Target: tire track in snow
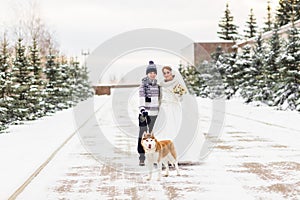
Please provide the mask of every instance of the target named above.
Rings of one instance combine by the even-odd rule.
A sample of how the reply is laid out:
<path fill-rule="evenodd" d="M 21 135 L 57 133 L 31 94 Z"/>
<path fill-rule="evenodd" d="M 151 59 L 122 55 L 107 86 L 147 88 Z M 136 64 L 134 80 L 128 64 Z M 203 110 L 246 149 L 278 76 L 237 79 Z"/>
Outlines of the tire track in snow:
<path fill-rule="evenodd" d="M 290 130 L 296 132 L 300 132 L 300 129 L 296 129 L 288 127 L 287 127 L 280 125 L 264 121 L 255 119 L 248 117 L 246 117 L 242 115 L 232 113 L 224 111 L 217 110 L 213 110 L 216 112 L 223 113 L 225 113 L 225 115 L 228 115 L 236 117 L 241 118 L 252 121 L 260 123 L 266 125 L 276 127 L 278 128 Z M 211 108 L 206 106 L 202 106 L 202 107 L 207 109 L 211 109 Z"/>
<path fill-rule="evenodd" d="M 92 115 L 88 117 L 88 119 L 79 126 L 61 145 L 50 155 L 46 161 L 42 163 L 22 185 L 7 199 L 9 200 L 15 200 L 34 179 L 34 178 L 38 176 L 39 174 L 49 163 L 57 154 L 76 134 L 94 115 L 95 114 L 106 104 L 109 99 L 108 97 L 108 99 L 104 101 L 104 102 Z"/>

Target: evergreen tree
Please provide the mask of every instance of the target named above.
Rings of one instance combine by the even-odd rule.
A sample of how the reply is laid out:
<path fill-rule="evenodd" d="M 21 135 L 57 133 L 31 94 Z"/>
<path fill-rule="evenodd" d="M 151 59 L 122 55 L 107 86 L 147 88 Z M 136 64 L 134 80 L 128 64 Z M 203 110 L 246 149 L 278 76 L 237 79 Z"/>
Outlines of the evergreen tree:
<path fill-rule="evenodd" d="M 253 9 L 251 9 L 250 12 L 249 18 L 247 22 L 246 21 L 247 27 L 247 29 L 245 31 L 246 35 L 245 36 L 246 38 L 250 38 L 254 37 L 257 32 L 257 26 L 256 19 L 253 13 Z"/>
<path fill-rule="evenodd" d="M 279 59 L 281 52 L 281 48 L 282 42 L 280 39 L 278 32 L 278 27 L 275 23 L 272 36 L 269 42 L 269 48 L 266 52 L 266 57 L 263 69 L 264 84 L 265 86 L 262 93 L 262 101 L 270 105 L 273 105 L 273 101 L 274 91 L 276 90 L 276 86 L 277 82 L 279 79 L 279 74 L 278 65 Z"/>
<path fill-rule="evenodd" d="M 207 97 L 214 98 L 216 95 L 213 94 L 217 91 L 215 91 L 214 77 L 213 70 L 213 64 L 205 60 L 205 61 L 202 62 L 197 69 L 199 73 L 199 83 L 200 95 L 203 97 Z"/>
<path fill-rule="evenodd" d="M 57 108 L 60 110 L 68 108 L 74 105 L 72 94 L 73 94 L 74 85 L 73 84 L 72 73 L 70 70 L 70 66 L 66 63 L 60 63 L 58 66 L 57 70 L 57 74 L 55 84 L 56 91 L 55 94 L 58 98 L 59 100 L 59 104 L 57 104 Z"/>
<path fill-rule="evenodd" d="M 244 68 L 245 73 L 244 78 L 244 82 L 242 83 L 242 87 L 241 94 L 246 101 L 247 103 L 257 99 L 259 95 L 260 89 L 262 87 L 264 87 L 261 82 L 262 76 L 262 71 L 264 60 L 265 53 L 264 51 L 263 42 L 261 34 L 256 38 L 256 44 L 253 50 L 253 54 L 250 60 L 249 58 L 250 63 L 251 62 L 249 67 L 248 68 Z M 248 55 L 251 52 L 247 52 Z"/>
<path fill-rule="evenodd" d="M 219 38 L 226 40 L 237 40 L 238 38 L 238 34 L 237 30 L 238 26 L 236 26 L 233 22 L 233 17 L 230 12 L 228 3 L 226 4 L 225 15 L 221 20 L 219 24 L 219 26 L 221 30 L 218 32 L 217 33 L 219 34 Z"/>
<path fill-rule="evenodd" d="M 300 19 L 300 0 L 294 0 L 294 8 L 293 6 L 294 13 L 295 15 L 294 14 L 294 19 L 295 21 Z"/>
<path fill-rule="evenodd" d="M 3 99 L 9 95 L 9 93 L 11 85 L 11 79 L 10 66 L 9 59 L 8 46 L 8 42 L 6 38 L 6 36 L 5 35 L 1 43 L 0 58 L 0 98 L 2 98 Z"/>
<path fill-rule="evenodd" d="M 50 47 L 48 57 L 47 55 L 46 60 L 47 58 L 45 66 L 44 73 L 46 76 L 47 81 L 44 94 L 46 98 L 45 99 L 45 106 L 46 112 L 54 112 L 57 104 L 59 103 L 58 96 L 54 96 L 57 94 L 55 94 L 56 90 L 55 85 L 57 77 L 57 71 L 58 65 L 55 61 L 56 58 L 55 55 L 54 56 Z"/>
<path fill-rule="evenodd" d="M 209 62 L 204 62 L 203 65 L 204 65 L 203 67 L 205 71 L 204 72 L 206 73 L 201 73 L 202 76 L 208 86 L 209 92 L 208 94 L 210 98 L 214 99 L 223 98 L 224 96 L 224 84 L 222 80 L 222 76 L 218 69 L 217 65 L 215 62 L 211 61 Z"/>
<path fill-rule="evenodd" d="M 214 63 L 217 63 L 219 59 L 219 57 L 223 55 L 224 53 L 224 52 L 221 46 L 217 46 L 216 51 L 211 54 L 211 58 Z"/>
<path fill-rule="evenodd" d="M 15 46 L 15 55 L 11 62 L 6 38 L 5 36 L 0 45 L 0 132 L 6 128 L 8 123 L 35 119 L 44 115 L 48 112 L 64 109 L 74 105 L 78 102 L 84 100 L 93 94 L 88 82 L 88 73 L 86 67 L 80 67 L 79 62 L 75 61 L 68 63 L 66 58 L 62 56 L 58 64 L 56 56 L 52 54 L 51 49 L 46 61 L 44 71 L 42 65 L 43 65 L 37 41 L 34 37 L 27 53 L 22 38 L 18 39 Z M 43 71 L 45 76 L 43 76 Z"/>
<path fill-rule="evenodd" d="M 225 75 L 225 71 L 223 70 L 219 67 L 221 64 L 220 60 L 223 58 L 224 52 L 221 46 L 217 46 L 217 47 L 214 53 L 211 54 L 211 60 L 208 64 L 208 69 L 207 71 L 211 74 L 212 78 L 210 79 L 208 84 L 210 85 L 210 97 L 213 98 L 218 98 L 224 95 L 224 87 L 223 78 Z"/>
<path fill-rule="evenodd" d="M 289 21 L 290 16 L 289 13 L 288 7 L 289 5 L 287 4 L 287 0 L 280 0 L 279 3 L 279 4 L 276 15 L 276 22 L 279 27 L 280 27 L 288 23 Z"/>
<path fill-rule="evenodd" d="M 274 102 L 276 106 L 277 105 L 285 109 L 289 108 L 293 110 L 296 109 L 300 112 L 300 74 L 299 70 L 300 64 L 300 41 L 299 30 L 295 27 L 294 22 L 292 27 L 289 31 L 288 40 L 287 44 L 280 58 L 280 81 L 278 89 L 276 94 L 276 98 Z"/>
<path fill-rule="evenodd" d="M 222 97 L 223 95 L 224 88 L 222 84 L 222 79 L 220 74 L 215 65 L 215 62 L 209 62 L 205 60 L 198 67 L 190 66 L 184 67 L 180 66 L 179 71 L 181 74 L 188 88 L 191 93 L 201 97 L 203 98 L 207 98 L 207 97 L 215 99 L 216 98 Z"/>
<path fill-rule="evenodd" d="M 44 96 L 43 98 L 44 83 L 42 79 L 42 75 L 41 58 L 40 58 L 38 46 L 36 38 L 34 37 L 32 41 L 32 46 L 28 49 L 30 49 L 29 58 L 29 68 L 32 72 L 33 70 L 32 79 L 32 83 L 30 86 L 30 97 L 29 95 L 28 100 L 33 106 L 31 112 L 31 118 L 34 119 L 34 118 L 43 116 L 45 114 L 44 107 Z"/>
<path fill-rule="evenodd" d="M 290 14 L 291 12 L 290 17 L 290 22 L 295 22 L 295 21 L 300 19 L 300 0 L 290 0 L 291 2 L 289 3 L 290 11 L 291 9 Z"/>
<path fill-rule="evenodd" d="M 13 112 L 14 120 L 25 120 L 30 118 L 30 111 L 33 109 L 34 105 L 29 100 L 31 95 L 30 92 L 30 87 L 32 83 L 33 78 L 32 74 L 32 70 L 27 66 L 29 66 L 27 58 L 25 55 L 25 47 L 22 43 L 22 39 L 20 37 L 17 42 L 15 52 L 16 50 L 16 56 L 13 63 L 12 70 L 12 85 L 13 83 L 12 90 L 13 106 L 14 108 L 12 112 Z"/>
<path fill-rule="evenodd" d="M 249 45 L 245 45 L 242 49 L 242 53 L 238 58 L 236 62 L 233 66 L 234 71 L 233 75 L 234 81 L 235 79 L 236 87 L 240 90 L 240 94 L 241 94 L 243 98 L 245 98 L 247 102 L 251 101 L 251 99 L 249 99 L 251 95 L 248 93 L 249 87 L 251 87 L 252 80 L 255 73 L 255 69 L 252 66 L 251 46 Z"/>
<path fill-rule="evenodd" d="M 254 76 L 257 78 L 253 79 L 253 84 L 252 82 L 253 87 L 251 88 L 251 92 L 253 100 L 260 101 L 261 101 L 264 99 L 263 94 L 263 92 L 266 88 L 264 79 L 263 70 L 265 59 L 265 48 L 263 42 L 262 36 L 260 33 L 256 39 L 255 46 L 253 51 L 254 51 L 252 62 L 252 67 L 256 69 L 257 71 L 256 75 Z"/>
<path fill-rule="evenodd" d="M 225 70 L 222 66 L 222 62 L 223 60 L 224 54 L 223 50 L 221 46 L 218 46 L 215 51 L 211 56 L 212 60 L 212 64 L 216 69 L 220 75 L 221 77 L 221 79 L 223 79 L 225 75 Z"/>
<path fill-rule="evenodd" d="M 82 69 L 79 71 L 81 72 L 79 76 L 78 83 L 79 84 L 81 84 L 83 88 L 82 90 L 82 94 L 79 95 L 79 98 L 82 100 L 84 100 L 89 97 L 92 97 L 94 93 L 93 92 L 93 88 L 92 90 L 91 83 L 89 81 L 89 72 L 86 66 L 82 66 Z"/>
<path fill-rule="evenodd" d="M 209 92 L 208 90 L 208 86 L 203 78 L 201 78 L 201 75 L 199 71 L 200 70 L 193 66 L 186 66 L 180 65 L 179 70 L 185 82 L 190 93 L 201 97 L 208 97 Z"/>
<path fill-rule="evenodd" d="M 10 68 L 9 60 L 8 47 L 8 43 L 5 34 L 4 37 L 1 43 L 0 58 L 0 131 L 4 130 L 10 118 L 9 114 L 8 103 L 9 97 L 8 97 L 10 89 L 11 83 L 11 74 L 9 70 Z"/>
<path fill-rule="evenodd" d="M 8 119 L 8 115 L 7 113 L 8 111 L 6 107 L 5 102 L 3 98 L 0 98 L 0 134 L 5 128 L 6 130 Z"/>
<path fill-rule="evenodd" d="M 265 24 L 265 27 L 263 29 L 265 32 L 273 30 L 272 29 L 272 18 L 271 11 L 270 0 L 268 0 L 267 13 L 267 21 L 263 24 Z"/>
<path fill-rule="evenodd" d="M 75 105 L 76 103 L 74 97 L 73 99 L 74 87 L 75 87 L 74 84 L 76 83 L 76 79 L 74 78 L 74 74 L 77 72 L 74 72 L 74 66 L 73 66 L 69 63 L 72 62 L 73 58 L 72 57 L 70 62 L 63 56 L 61 56 L 60 62 L 59 66 L 58 71 L 60 74 L 61 80 L 63 80 L 61 83 L 59 80 L 60 84 L 58 84 L 58 86 L 63 91 L 65 91 L 61 96 L 62 103 L 60 104 L 62 109 L 68 108 Z"/>
<path fill-rule="evenodd" d="M 78 62 L 72 58 L 71 57 L 68 67 L 68 77 L 69 75 L 68 81 L 70 88 L 70 99 L 69 99 L 72 103 L 71 107 L 73 105 L 74 105 L 80 101 L 78 97 L 79 93 L 78 94 L 79 89 L 77 83 L 79 75 L 79 62 Z"/>
<path fill-rule="evenodd" d="M 88 75 L 87 68 L 83 66 L 81 67 L 80 68 L 80 63 L 76 61 L 75 61 L 71 63 L 71 64 L 75 70 L 74 76 L 75 80 L 74 85 L 74 94 L 76 101 L 77 102 L 85 100 L 89 97 L 91 97 L 92 94 L 90 85 L 88 81 Z"/>
<path fill-rule="evenodd" d="M 299 6 L 299 0 L 280 0 L 279 2 L 279 6 L 277 10 L 276 18 L 277 24 L 279 27 L 289 23 L 289 21 L 290 23 L 293 17 L 295 20 L 300 19 Z"/>
<path fill-rule="evenodd" d="M 224 55 L 219 56 L 218 63 L 217 61 L 216 66 L 220 73 L 222 77 L 222 79 L 224 86 L 224 91 L 225 95 L 227 98 L 228 99 L 236 93 L 237 89 L 234 78 L 233 77 L 234 70 L 233 66 L 236 61 L 237 57 L 236 47 L 235 46 L 233 47 L 234 51 L 233 52 L 222 54 Z"/>
<path fill-rule="evenodd" d="M 68 65 L 65 61 L 65 59 L 60 60 L 64 63 L 58 63 L 55 61 L 56 57 L 52 53 L 50 48 L 50 52 L 47 58 L 46 67 L 45 72 L 48 82 L 46 86 L 46 92 L 47 98 L 45 101 L 45 106 L 49 112 L 53 112 L 57 110 L 61 110 L 67 108 L 68 108 L 73 105 L 72 98 L 72 84 L 70 84 L 71 80 L 71 75 L 70 70 Z"/>

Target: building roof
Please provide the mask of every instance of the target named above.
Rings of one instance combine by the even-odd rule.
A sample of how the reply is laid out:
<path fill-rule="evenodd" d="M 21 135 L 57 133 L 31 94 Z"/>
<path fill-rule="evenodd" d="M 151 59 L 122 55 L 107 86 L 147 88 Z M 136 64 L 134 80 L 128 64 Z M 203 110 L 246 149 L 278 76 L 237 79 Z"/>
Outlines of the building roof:
<path fill-rule="evenodd" d="M 278 31 L 278 34 L 281 35 L 286 34 L 291 27 L 292 27 L 292 23 L 290 23 L 280 27 Z M 250 38 L 246 40 L 238 41 L 237 44 L 239 46 L 243 46 L 244 44 L 253 43 L 254 43 L 256 39 L 256 35 L 255 37 Z M 264 39 L 267 39 L 271 37 L 273 33 L 273 30 L 265 32 L 262 34 L 262 38 Z M 294 22 L 295 27 L 296 27 L 300 28 L 300 19 Z"/>

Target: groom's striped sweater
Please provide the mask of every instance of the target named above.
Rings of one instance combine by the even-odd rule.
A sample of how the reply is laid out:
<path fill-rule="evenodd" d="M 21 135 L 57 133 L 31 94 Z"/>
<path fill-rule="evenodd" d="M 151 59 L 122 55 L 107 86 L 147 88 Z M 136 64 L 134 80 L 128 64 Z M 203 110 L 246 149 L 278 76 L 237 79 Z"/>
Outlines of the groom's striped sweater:
<path fill-rule="evenodd" d="M 160 90 L 158 84 L 147 84 L 146 78 L 142 78 L 142 83 L 139 88 L 139 92 L 140 112 L 143 108 L 144 109 L 147 111 L 148 111 L 149 116 L 154 116 L 158 115 L 159 105 L 159 100 Z M 148 98 L 152 99 L 151 100 L 151 102 L 146 102 L 146 99 L 148 93 Z"/>

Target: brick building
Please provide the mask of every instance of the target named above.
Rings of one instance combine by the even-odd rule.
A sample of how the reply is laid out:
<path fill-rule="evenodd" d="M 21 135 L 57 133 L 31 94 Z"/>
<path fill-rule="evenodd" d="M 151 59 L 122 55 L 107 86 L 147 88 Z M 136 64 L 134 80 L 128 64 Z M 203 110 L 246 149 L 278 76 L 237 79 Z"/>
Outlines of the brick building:
<path fill-rule="evenodd" d="M 197 65 L 205 60 L 210 61 L 211 59 L 211 55 L 216 51 L 217 47 L 221 47 L 224 53 L 231 52 L 235 51 L 234 50 L 232 47 L 236 44 L 232 41 L 221 41 L 219 42 L 200 42 L 194 43 L 194 63 Z"/>

